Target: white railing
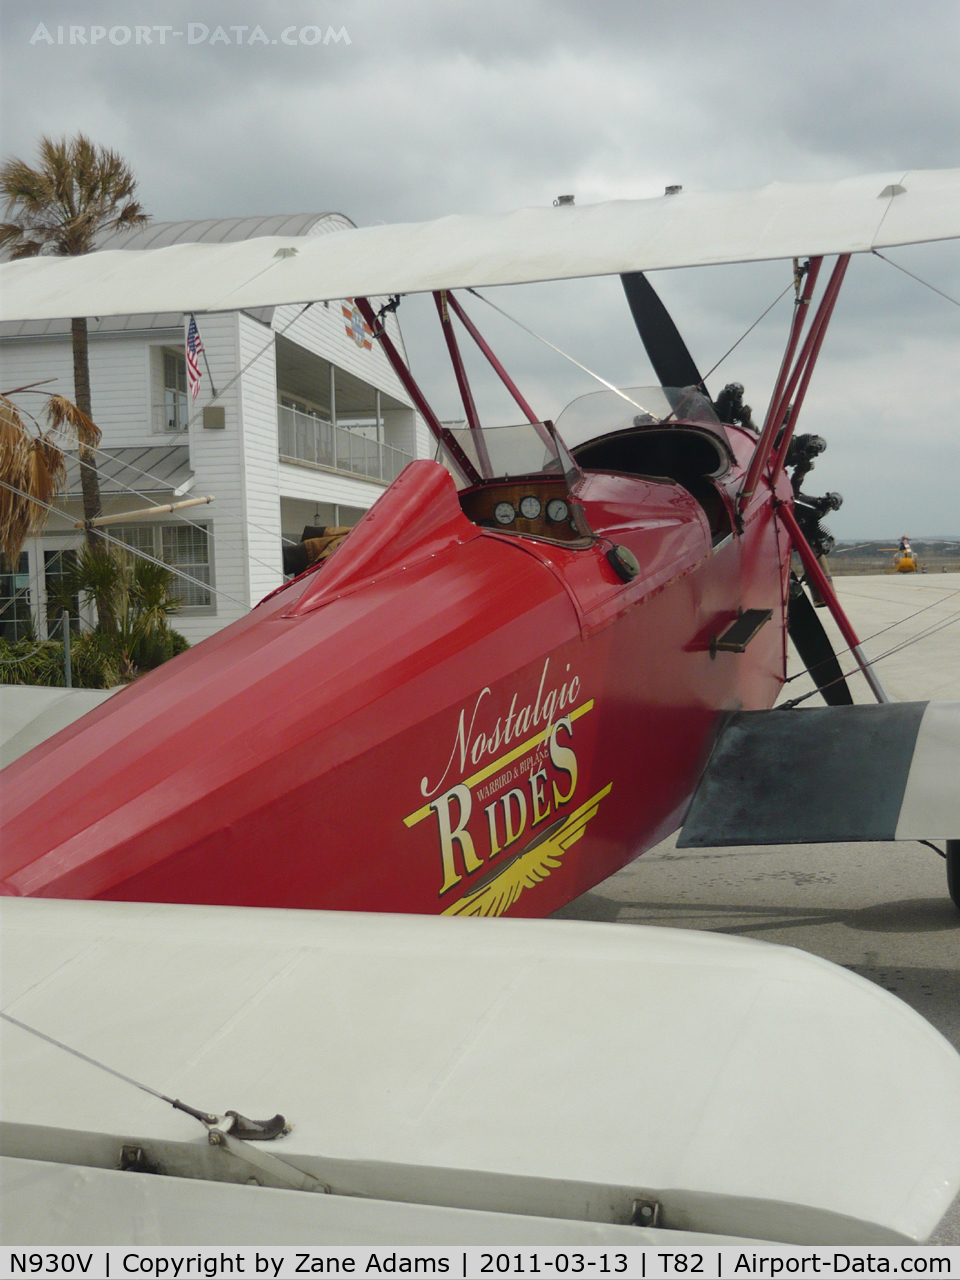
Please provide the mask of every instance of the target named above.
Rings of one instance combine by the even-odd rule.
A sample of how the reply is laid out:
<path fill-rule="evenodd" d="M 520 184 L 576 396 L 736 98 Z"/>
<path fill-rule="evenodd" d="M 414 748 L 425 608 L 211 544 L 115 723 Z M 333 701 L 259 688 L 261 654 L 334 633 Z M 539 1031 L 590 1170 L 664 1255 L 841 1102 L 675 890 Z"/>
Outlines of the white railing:
<path fill-rule="evenodd" d="M 284 460 L 312 464 L 385 483 L 391 483 L 413 458 L 412 454 L 345 427 L 334 425 L 321 418 L 278 404 L 279 454 Z"/>
<path fill-rule="evenodd" d="M 155 433 L 171 432 L 181 432 L 186 430 L 189 422 L 189 415 L 188 401 L 186 393 L 168 393 L 164 403 L 154 405 L 152 409 L 152 428 Z"/>

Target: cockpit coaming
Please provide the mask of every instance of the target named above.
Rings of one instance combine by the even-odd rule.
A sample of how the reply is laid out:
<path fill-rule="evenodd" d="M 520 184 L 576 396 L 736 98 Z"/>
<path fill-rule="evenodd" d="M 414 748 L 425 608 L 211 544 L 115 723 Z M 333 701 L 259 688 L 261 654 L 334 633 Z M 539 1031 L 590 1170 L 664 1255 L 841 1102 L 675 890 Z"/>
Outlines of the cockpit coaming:
<path fill-rule="evenodd" d="M 500 533 L 516 534 L 584 548 L 597 539 L 583 507 L 585 473 L 603 473 L 639 478 L 654 486 L 682 486 L 695 500 L 706 516 L 714 547 L 732 533 L 732 508 L 720 482 L 731 470 L 736 461 L 727 436 L 709 401 L 695 390 L 654 387 L 595 393 L 577 399 L 559 416 L 557 429 L 549 422 L 497 428 L 453 428 L 451 434 L 483 478 L 460 489 L 460 507 L 473 523 Z M 461 473 L 451 453 L 449 469 L 458 480 Z"/>
<path fill-rule="evenodd" d="M 445 448 L 443 459 L 457 482 L 461 509 L 475 525 L 501 533 L 519 535 L 584 548 L 596 541 L 575 493 L 583 474 L 549 421 L 501 427 L 448 428 L 452 447 Z M 481 478 L 471 484 L 456 461 L 460 449 Z"/>

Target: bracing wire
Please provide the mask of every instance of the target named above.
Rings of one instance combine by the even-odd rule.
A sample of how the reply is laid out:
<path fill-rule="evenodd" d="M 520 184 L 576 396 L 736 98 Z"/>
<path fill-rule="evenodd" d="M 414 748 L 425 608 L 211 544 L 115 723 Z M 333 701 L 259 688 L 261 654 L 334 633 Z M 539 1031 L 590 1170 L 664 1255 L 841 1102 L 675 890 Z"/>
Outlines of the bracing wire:
<path fill-rule="evenodd" d="M 276 336 L 285 334 L 314 304 L 306 303 L 281 329 L 272 332 L 271 339 L 243 365 L 239 371 L 209 400 L 208 405 L 221 398 L 242 376 L 250 367 L 274 346 Z M 119 480 L 114 480 L 117 485 L 150 505 L 164 505 L 155 503 L 149 496 Z M 164 479 L 130 463 L 123 463 L 126 468 L 146 478 L 152 479 L 163 485 Z M 209 532 L 208 527 L 181 515 L 177 521 L 197 529 Z M 273 535 L 274 531 L 247 520 L 248 527 Z M 101 446 L 87 446 L 97 454 L 112 457 L 109 451 Z M 185 431 L 202 416 L 202 408 L 188 420 Z M 275 567 L 253 555 L 255 562 L 271 569 Z M 221 538 L 221 542 L 226 546 L 237 545 Z M 213 538 L 217 536 L 214 529 Z M 86 465 L 81 460 L 80 465 Z"/>
<path fill-rule="evenodd" d="M 774 300 L 707 372 L 701 379 L 700 386 L 711 376 L 728 357 L 765 318 L 789 291 L 794 285 L 792 279 L 788 284 L 777 296 Z"/>
<path fill-rule="evenodd" d="M 235 376 L 219 392 L 214 395 L 208 403 L 212 403 L 219 398 L 259 359 L 270 349 L 274 342 L 274 337 L 247 362 Z M 145 493 L 125 483 L 117 478 L 112 481 L 120 488 L 143 501 L 149 506 L 163 506 L 164 504 L 157 503 Z M 208 525 L 203 524 L 182 515 L 178 517 L 178 522 L 203 532 L 215 542 L 218 536 L 215 529 L 211 531 Z M 164 483 L 163 479 L 129 462 L 122 464 L 128 469 L 146 478 L 155 480 L 159 483 Z M 276 332 L 282 335 L 314 304 L 308 303 L 281 329 Z M 14 593 L 0 611 L 0 615 L 27 591 L 28 593 L 30 587 L 20 589 Z M 102 447 L 90 445 L 90 450 L 98 455 L 112 458 L 110 451 Z M 254 562 L 266 568 L 274 569 L 275 566 L 248 552 L 247 553 Z M 247 524 L 252 528 L 261 532 L 273 534 L 273 531 L 248 520 Z M 153 558 L 126 543 L 120 541 L 117 545 L 122 545 L 128 550 L 136 551 L 148 560 Z M 227 599 L 234 600 L 226 593 L 218 590 L 207 584 L 201 584 Z M 225 539 L 220 535 L 220 544 L 228 547 L 239 545 L 231 540 Z M 9 394 L 30 390 L 42 384 L 36 383 L 29 386 L 16 389 Z M 196 414 L 188 421 L 187 426 L 184 430 L 188 430 L 191 423 L 197 421 L 202 414 L 202 408 L 200 413 Z M 59 550 L 56 554 L 58 559 L 62 556 L 68 548 Z M 78 459 L 81 468 L 90 465 L 82 459 Z M 19 659 L 4 660 L 4 663 L 23 661 L 24 659 Z M 104 535 L 108 541 L 117 543 L 117 540 Z M 284 538 L 281 533 L 281 541 L 293 542 L 293 540 Z M 38 649 L 33 651 L 28 657 L 39 651 Z M 166 568 L 173 568 L 164 562 Z M 162 563 L 154 559 L 154 563 Z M 52 506 L 49 510 L 56 510 Z M 45 381 L 54 381 L 52 378 Z M 182 573 L 177 576 L 184 577 Z"/>
<path fill-rule="evenodd" d="M 138 548 L 112 537 L 102 527 L 97 529 L 97 534 L 106 540 L 140 557 L 169 570 L 174 575 L 238 605 L 245 610 L 249 608 L 247 604 L 224 591 L 198 579 L 180 569 L 161 560 Z M 34 503 L 55 514 L 62 515 L 62 511 L 55 507 L 0 479 L 0 486 Z"/>
<path fill-rule="evenodd" d="M 156 503 L 143 492 L 132 487 L 114 477 L 109 481 L 132 495 L 146 502 L 150 506 L 161 507 L 167 504 Z M 216 530 L 211 531 L 209 527 L 177 512 L 178 518 L 177 522 L 207 533 L 208 537 L 215 541 L 217 537 Z M 136 471 L 147 478 L 160 479 L 128 462 L 123 462 L 123 466 L 128 469 Z M 270 569 L 275 569 L 274 565 L 252 554 L 249 550 L 245 553 L 256 563 Z M 252 522 L 246 521 L 249 527 L 272 535 L 275 531 L 269 530 Z M 230 539 L 221 538 L 221 544 L 226 547 L 238 547 L 242 544 Z M 89 464 L 80 459 L 79 464 L 81 468 L 86 467 L 92 469 Z M 95 452 L 110 455 L 108 450 L 97 448 Z M 288 539 L 281 539 L 287 541 L 293 541 Z"/>
<path fill-rule="evenodd" d="M 869 661 L 868 665 L 873 666 L 920 641 L 926 639 L 960 620 L 960 611 L 954 614 L 913 637 L 893 647 Z M 807 693 L 792 699 L 780 705 L 778 709 L 792 709 L 827 688 L 860 672 L 860 666 L 853 668 L 821 686 L 816 687 Z M 800 675 L 807 674 L 803 671 Z"/>
<path fill-rule="evenodd" d="M 249 607 L 246 602 L 232 596 L 228 593 L 188 574 L 174 566 L 146 552 L 110 535 L 101 528 L 96 532 L 107 541 L 124 550 L 135 554 L 155 565 L 165 568 L 175 575 L 194 585 L 198 586 L 238 605 L 246 611 Z"/>
<path fill-rule="evenodd" d="M 120 1072 L 114 1068 L 17 1019 L 4 1011 L 0 1011 L 0 1018 L 36 1037 L 109 1074 L 200 1120 L 206 1124 L 215 1124 L 219 1117 L 212 1114 L 199 1111 L 150 1087 Z"/>
<path fill-rule="evenodd" d="M 229 390 L 250 367 L 275 345 L 275 337 L 286 333 L 298 319 L 300 319 L 314 303 L 307 303 L 279 330 L 274 333 L 269 341 L 239 370 L 237 374 L 224 385 L 219 392 L 212 397 L 209 403 L 221 398 L 225 392 Z M 165 504 L 158 504 L 146 494 L 116 478 L 113 482 L 120 488 L 143 501 L 149 506 L 161 506 Z M 217 535 L 215 529 L 212 534 L 209 527 L 185 516 L 179 516 L 178 522 L 203 532 L 216 541 Z M 124 463 L 125 467 L 143 477 L 155 480 L 159 483 L 163 483 L 163 478 L 157 476 L 150 472 L 138 467 L 131 463 Z M 105 535 L 104 536 L 110 541 L 123 546 L 128 550 L 132 550 L 155 563 L 166 563 L 157 560 L 131 545 Z M 216 594 L 237 603 L 241 603 L 226 593 L 210 586 L 210 584 L 198 584 L 205 586 Z M 108 457 L 112 457 L 108 449 L 96 446 L 89 446 L 94 453 Z M 251 559 L 262 566 L 273 569 L 275 566 L 252 554 Z M 262 532 L 271 533 L 275 532 L 248 520 L 248 526 Z M 188 420 L 185 430 L 202 416 L 202 409 Z M 9 599 L 11 604 L 25 591 L 30 588 L 22 588 Z M 230 540 L 223 539 L 221 534 L 221 544 L 227 546 L 236 545 Z M 41 384 L 37 383 L 26 387 L 16 389 L 21 391 L 30 389 Z M 178 572 L 178 576 L 185 577 L 189 580 L 195 581 L 188 576 Z M 79 459 L 79 463 L 81 467 L 90 465 Z M 66 549 L 62 549 L 56 553 L 59 558 Z M 288 539 L 283 539 L 281 534 L 281 541 L 293 541 Z M 52 506 L 47 510 L 56 511 Z M 10 606 L 5 604 L 4 610 Z M 173 569 L 171 565 L 164 566 Z M 243 603 L 244 608 L 249 607 Z"/>
<path fill-rule="evenodd" d="M 271 337 L 262 349 L 256 353 L 208 402 L 208 405 L 203 407 L 188 420 L 185 431 L 202 417 L 203 409 L 217 400 L 222 399 L 223 395 L 232 387 L 253 364 L 274 347 L 276 336 L 285 334 L 289 328 L 313 306 L 314 302 L 308 302 L 287 323 L 281 330 L 271 331 Z"/>
<path fill-rule="evenodd" d="M 872 253 L 887 263 L 910 277 L 914 280 L 932 291 L 951 303 L 960 307 L 960 301 L 918 276 L 901 265 L 888 258 L 876 249 L 872 249 Z"/>
<path fill-rule="evenodd" d="M 509 320 L 531 336 L 562 356 L 639 410 L 648 415 L 650 411 L 627 395 L 623 391 L 594 371 L 589 368 L 497 305 L 473 288 L 468 288 L 468 292 Z M 657 415 L 650 414 L 651 418 Z"/>
<path fill-rule="evenodd" d="M 644 412 L 649 412 L 614 385 L 513 316 L 473 288 L 466 290 L 488 305 L 536 339 L 556 352 L 624 399 Z M 790 290 L 794 285 L 792 279 L 788 284 L 722 356 L 715 363 L 701 379 L 699 384 L 701 388 L 706 381 L 732 353 L 766 317 Z"/>
<path fill-rule="evenodd" d="M 960 610 L 947 618 L 930 626 L 916 635 L 892 647 L 880 655 L 874 662 L 889 657 L 934 634 L 960 620 Z"/>
<path fill-rule="evenodd" d="M 52 640 L 49 634 L 47 640 L 41 642 L 32 650 L 29 653 L 12 658 L 4 659 L 0 659 L 0 665 L 12 665 L 27 661 L 38 653 Z"/>
<path fill-rule="evenodd" d="M 10 597 L 5 597 L 3 603 L 0 607 L 0 621 L 4 620 L 3 615 L 21 598 L 28 597 L 32 588 L 29 582 L 26 587 L 16 589 Z M 50 574 L 52 566 L 58 562 L 62 561 L 63 556 L 74 549 L 73 545 L 57 549 L 51 553 L 52 557 L 49 562 L 45 562 L 43 569 L 45 576 Z M 40 650 L 35 650 L 24 658 L 5 660 L 3 664 L 14 662 L 24 661 Z M 78 530 L 74 535 L 73 542 L 76 543 L 84 535 Z M 16 624 L 17 619 L 11 616 L 8 620 Z M 48 633 L 48 640 L 41 643 L 41 647 L 51 639 Z M 37 577 L 39 581 L 39 572 Z"/>
<path fill-rule="evenodd" d="M 862 638 L 860 644 L 868 643 L 890 630 L 903 625 L 925 612 L 942 604 L 960 594 L 960 589 L 957 589 L 904 617 Z M 803 676 L 807 672 L 799 672 L 785 679 L 784 683 L 789 683 Z M 834 651 L 836 657 L 852 651 L 850 646 Z M 918 638 L 925 638 L 926 632 L 920 632 Z"/>

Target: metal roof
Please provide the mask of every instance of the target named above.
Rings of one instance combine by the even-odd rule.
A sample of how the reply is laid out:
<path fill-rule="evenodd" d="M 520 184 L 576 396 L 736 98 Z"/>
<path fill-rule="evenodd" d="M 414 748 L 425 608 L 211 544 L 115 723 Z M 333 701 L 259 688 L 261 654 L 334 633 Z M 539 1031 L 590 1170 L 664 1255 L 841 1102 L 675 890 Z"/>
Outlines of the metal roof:
<path fill-rule="evenodd" d="M 153 222 L 143 228 L 121 233 L 105 233 L 97 238 L 97 249 L 128 249 L 137 250 L 159 248 L 182 243 L 231 243 L 262 236 L 295 236 L 318 235 L 356 226 L 351 220 L 341 213 L 330 212 L 223 218 L 169 222 Z"/>
<path fill-rule="evenodd" d="M 154 447 L 125 447 L 99 450 L 97 458 L 100 492 L 105 497 L 128 496 L 131 489 L 138 494 L 169 493 L 192 476 L 188 445 Z M 66 456 L 67 481 L 62 495 L 63 499 L 79 498 L 81 494 L 81 482 L 79 458 L 77 452 L 68 452 Z"/>
<path fill-rule="evenodd" d="M 96 250 L 139 250 L 160 248 L 189 243 L 232 243 L 263 236 L 316 236 L 356 226 L 344 213 L 328 212 L 161 222 L 151 222 L 147 227 L 121 233 L 107 232 L 97 236 Z M 100 318 L 88 317 L 88 334 L 141 331 L 145 329 L 183 329 L 183 312 L 142 313 Z M 70 320 L 65 318 L 29 321 L 7 321 L 0 324 L 0 338 L 16 337 L 61 336 L 70 333 Z M 265 324 L 271 323 L 274 307 L 250 309 L 250 314 Z"/>

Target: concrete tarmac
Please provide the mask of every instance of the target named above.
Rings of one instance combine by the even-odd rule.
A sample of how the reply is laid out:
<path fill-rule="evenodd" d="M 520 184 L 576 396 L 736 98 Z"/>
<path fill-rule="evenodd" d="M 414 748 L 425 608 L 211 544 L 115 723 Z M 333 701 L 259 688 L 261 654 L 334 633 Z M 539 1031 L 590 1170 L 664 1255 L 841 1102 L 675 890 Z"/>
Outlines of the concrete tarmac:
<path fill-rule="evenodd" d="M 559 917 L 708 930 L 761 939 L 804 949 L 846 967 L 890 990 L 917 1010 L 960 1050 L 960 914 L 948 897 L 943 859 L 918 842 L 833 844 L 678 850 L 675 835 L 557 913 Z M 960 573 L 845 577 L 834 580 L 837 593 L 870 659 L 880 659 L 876 670 L 891 700 L 960 701 Z M 780 703 L 814 688 L 791 649 L 789 675 Z M 934 1242 L 960 1244 L 960 1196 L 931 1238 Z M 846 673 L 856 666 L 826 609 L 819 611 Z M 859 673 L 848 681 L 856 703 L 875 701 Z M 916 643 L 880 658 L 918 635 Z M 809 705 L 823 705 L 816 692 Z"/>

